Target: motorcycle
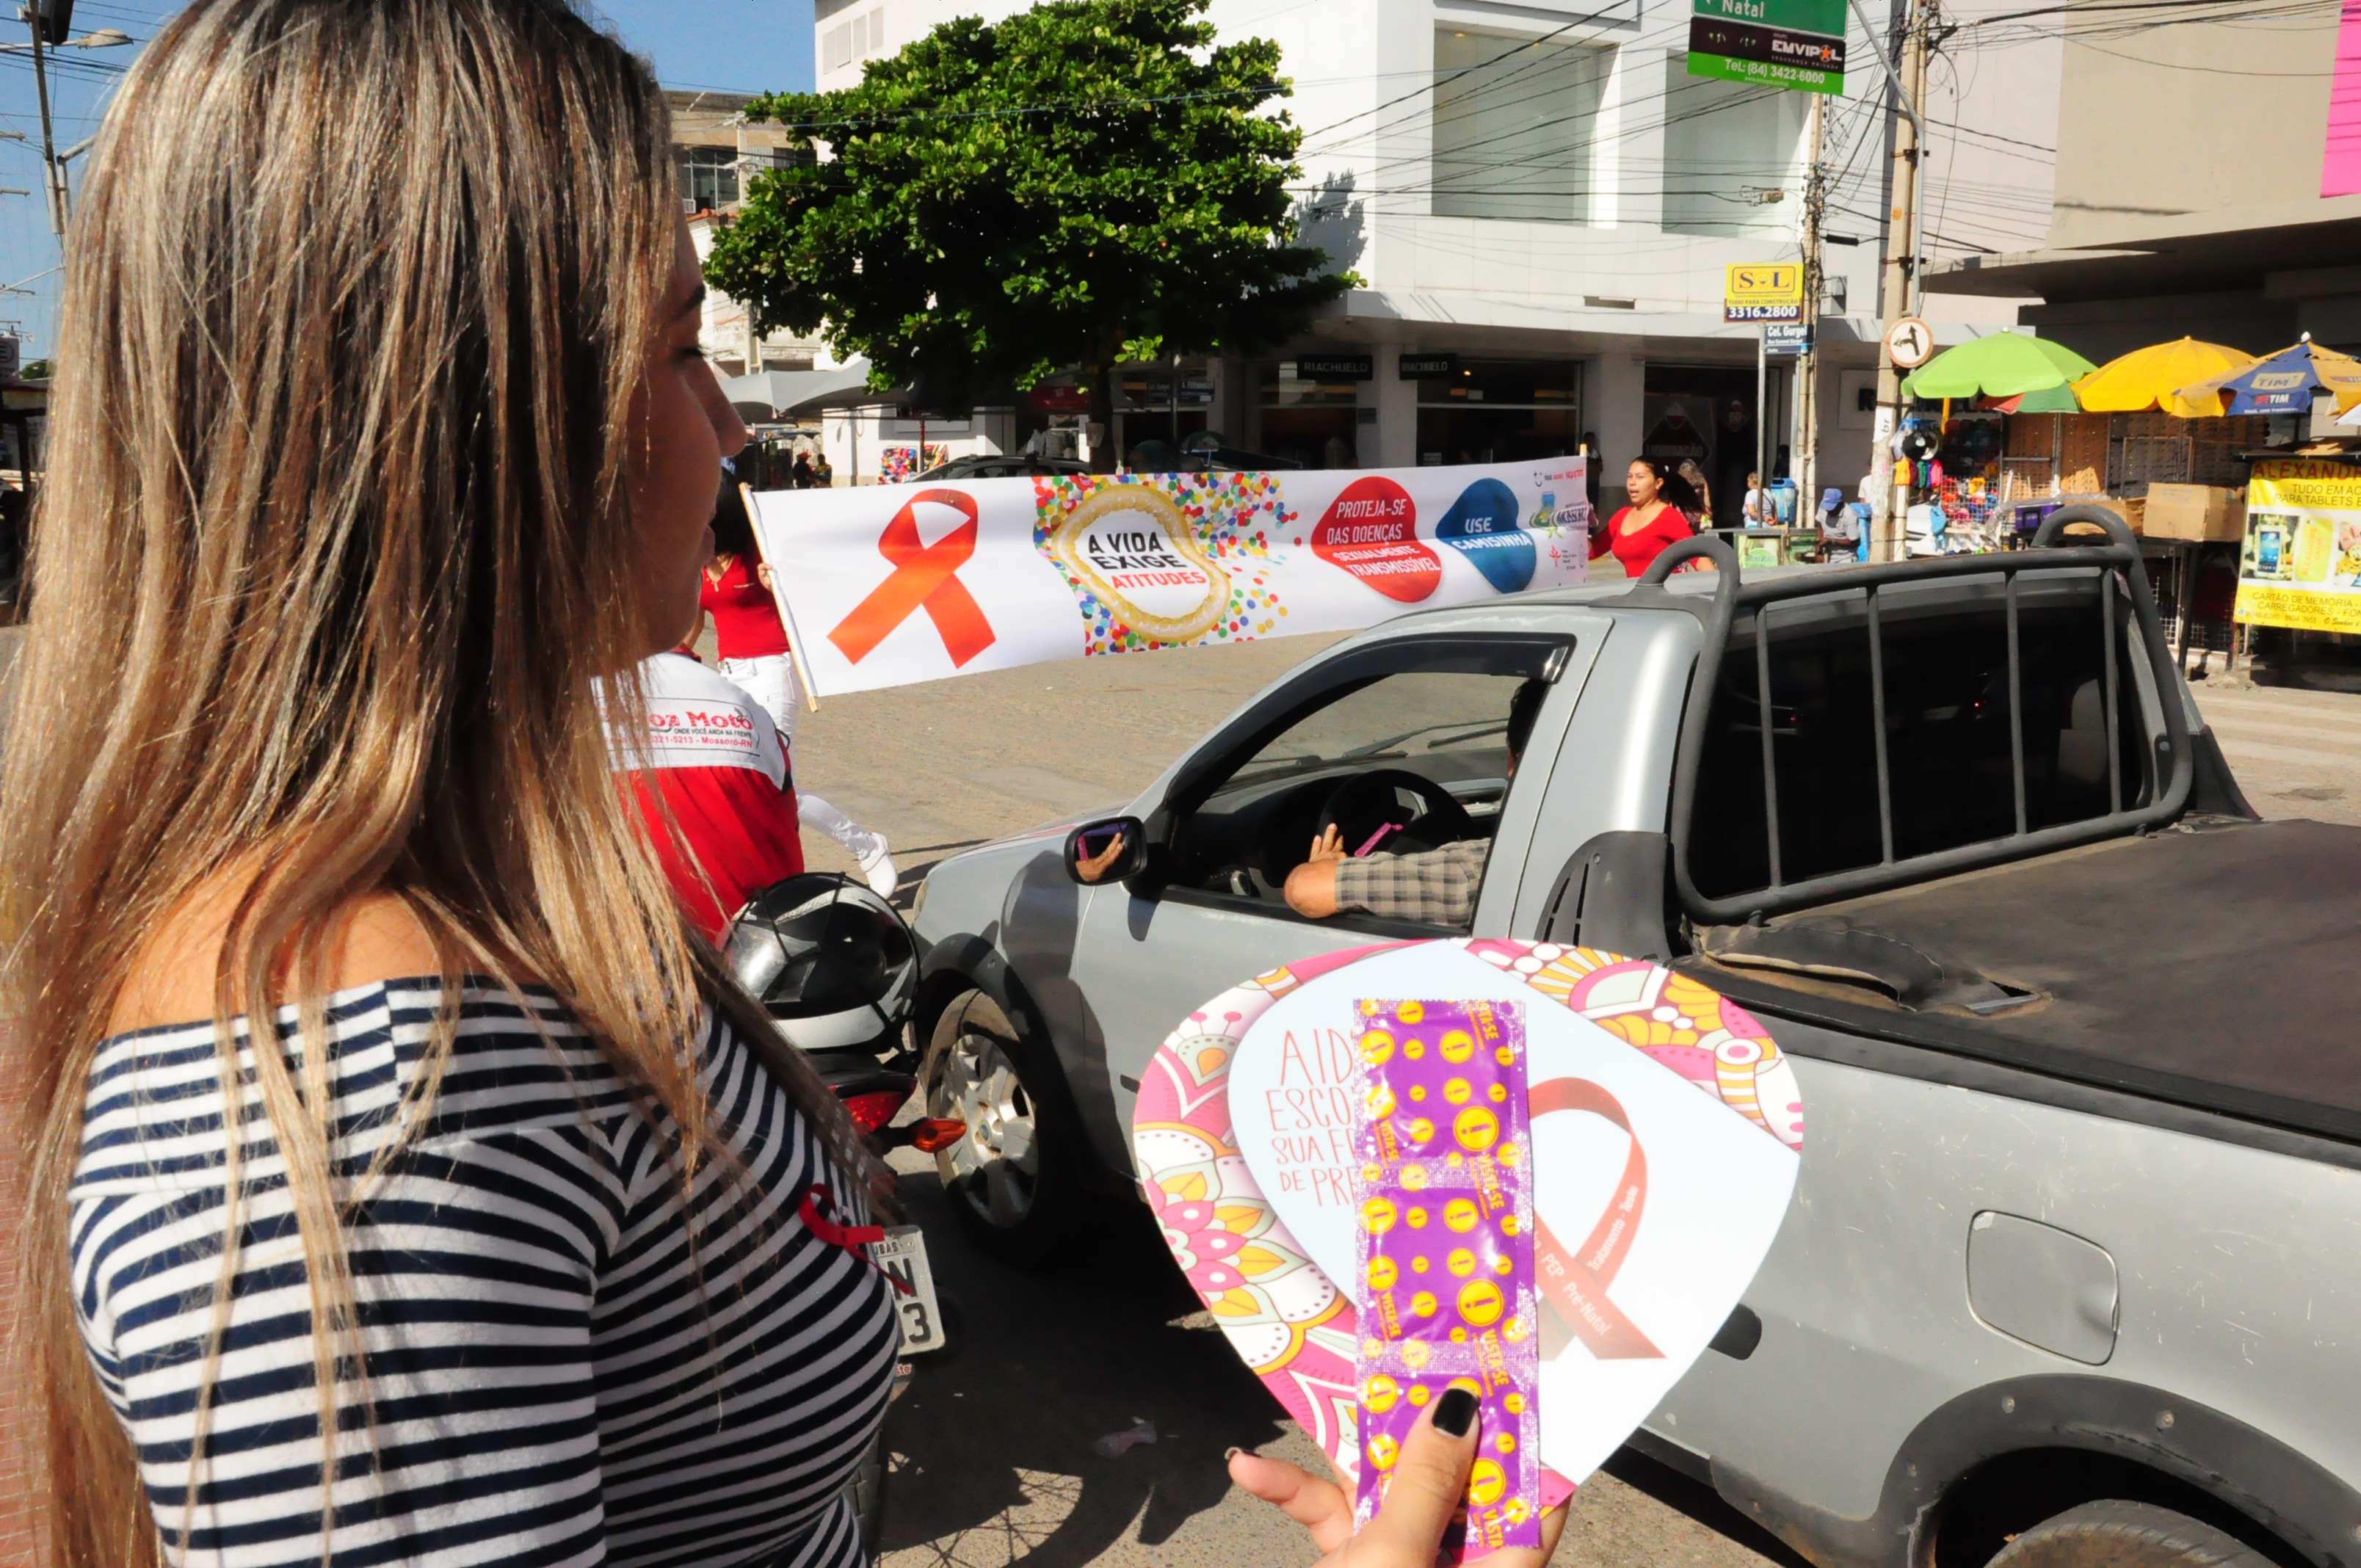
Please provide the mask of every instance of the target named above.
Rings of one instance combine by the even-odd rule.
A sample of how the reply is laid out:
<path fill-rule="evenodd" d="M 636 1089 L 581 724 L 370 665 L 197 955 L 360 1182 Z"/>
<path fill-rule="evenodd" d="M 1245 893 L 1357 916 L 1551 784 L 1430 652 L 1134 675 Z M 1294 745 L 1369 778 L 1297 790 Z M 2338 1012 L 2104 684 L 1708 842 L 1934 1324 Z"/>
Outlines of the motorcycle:
<path fill-rule="evenodd" d="M 734 917 L 722 940 L 722 951 L 739 982 L 767 1009 L 782 1036 L 803 1055 L 879 1155 L 906 1145 L 929 1155 L 958 1141 L 966 1129 L 959 1119 L 924 1117 L 896 1125 L 895 1119 L 917 1089 L 917 1051 L 906 1030 L 917 1001 L 918 969 L 915 939 L 897 911 L 865 885 L 841 874 L 805 873 L 755 893 Z M 947 1328 L 918 1226 L 888 1225 L 872 1255 L 895 1287 L 904 1342 L 891 1397 L 898 1399 L 912 1375 L 912 1358 L 942 1352 L 948 1343 Z M 867 1556 L 874 1562 L 884 1507 L 886 1471 L 882 1429 L 866 1449 L 850 1487 Z"/>

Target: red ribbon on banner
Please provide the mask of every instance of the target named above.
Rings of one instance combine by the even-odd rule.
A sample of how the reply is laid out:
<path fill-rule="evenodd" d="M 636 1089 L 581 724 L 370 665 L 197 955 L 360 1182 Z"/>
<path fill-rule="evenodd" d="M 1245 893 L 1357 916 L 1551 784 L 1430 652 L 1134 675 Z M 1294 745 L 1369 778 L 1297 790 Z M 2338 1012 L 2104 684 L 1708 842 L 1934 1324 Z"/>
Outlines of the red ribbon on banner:
<path fill-rule="evenodd" d="M 1617 1192 L 1578 1253 L 1567 1248 L 1536 1218 L 1535 1251 L 1540 1291 L 1544 1304 L 1601 1360 L 1662 1358 L 1663 1354 L 1610 1300 L 1606 1292 L 1628 1254 L 1644 1209 L 1647 1181 L 1644 1150 L 1634 1134 Z M 1596 1082 L 1563 1077 L 1532 1085 L 1529 1094 L 1530 1116 L 1535 1120 L 1546 1113 L 1569 1111 L 1596 1114 L 1631 1135 L 1629 1119 L 1617 1100 Z"/>
<path fill-rule="evenodd" d="M 851 663 L 859 663 L 897 626 L 922 609 L 932 620 L 955 667 L 962 666 L 997 640 L 987 619 L 956 573 L 975 553 L 981 522 L 974 499 L 961 491 L 931 488 L 916 493 L 895 515 L 880 535 L 879 552 L 895 569 L 827 635 Z M 925 501 L 950 506 L 963 513 L 965 521 L 931 545 L 922 544 L 913 509 Z"/>

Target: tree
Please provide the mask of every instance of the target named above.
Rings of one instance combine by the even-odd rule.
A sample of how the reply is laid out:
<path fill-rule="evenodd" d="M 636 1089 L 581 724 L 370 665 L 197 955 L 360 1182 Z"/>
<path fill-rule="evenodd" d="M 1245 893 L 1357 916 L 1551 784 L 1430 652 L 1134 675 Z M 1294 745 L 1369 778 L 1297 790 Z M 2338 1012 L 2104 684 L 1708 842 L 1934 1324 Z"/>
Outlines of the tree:
<path fill-rule="evenodd" d="M 1325 252 L 1300 243 L 1286 189 L 1301 134 L 1283 112 L 1257 112 L 1289 93 L 1276 43 L 1257 38 L 1215 47 L 1203 0 L 1052 0 L 995 24 L 961 17 L 867 70 L 861 85 L 830 94 L 770 94 L 753 100 L 746 114 L 806 134 L 833 155 L 757 174 L 736 217 L 715 236 L 706 277 L 754 311 L 761 330 L 822 331 L 838 354 L 868 356 L 873 390 L 912 385 L 923 405 L 947 411 L 1080 365 L 1102 425 L 1111 419 L 1110 367 L 1179 352 L 1249 352 L 1285 338 L 1357 280 L 1327 272 Z"/>

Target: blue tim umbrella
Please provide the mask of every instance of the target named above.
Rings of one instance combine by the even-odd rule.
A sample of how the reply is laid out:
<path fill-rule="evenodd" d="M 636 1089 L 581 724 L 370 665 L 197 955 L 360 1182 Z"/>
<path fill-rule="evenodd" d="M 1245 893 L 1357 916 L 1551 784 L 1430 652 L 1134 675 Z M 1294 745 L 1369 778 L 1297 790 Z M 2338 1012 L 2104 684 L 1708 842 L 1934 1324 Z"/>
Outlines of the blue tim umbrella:
<path fill-rule="evenodd" d="M 2361 360 L 2312 345 L 2308 333 L 2299 344 L 2259 358 L 2236 371 L 2187 387 L 2173 394 L 2177 399 L 2209 409 L 2218 405 L 2225 415 L 2309 413 L 2316 392 L 2326 391 L 2334 397 L 2340 413 L 2361 403 Z"/>

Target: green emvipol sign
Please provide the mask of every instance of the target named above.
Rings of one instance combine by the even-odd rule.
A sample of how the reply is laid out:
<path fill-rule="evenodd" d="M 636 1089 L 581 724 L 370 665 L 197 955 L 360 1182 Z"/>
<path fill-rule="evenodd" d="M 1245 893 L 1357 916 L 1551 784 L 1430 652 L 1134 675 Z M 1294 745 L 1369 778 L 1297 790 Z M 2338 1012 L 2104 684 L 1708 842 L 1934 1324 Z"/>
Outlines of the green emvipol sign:
<path fill-rule="evenodd" d="M 1686 71 L 1691 74 L 1803 91 L 1842 93 L 1845 49 L 1845 0 L 1695 0 Z"/>

